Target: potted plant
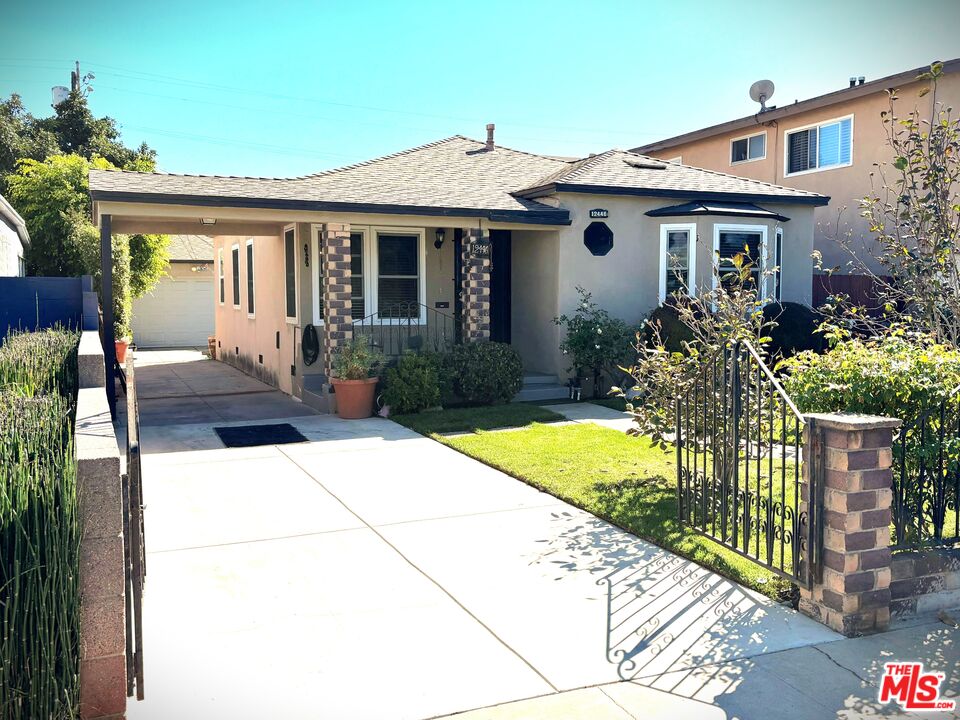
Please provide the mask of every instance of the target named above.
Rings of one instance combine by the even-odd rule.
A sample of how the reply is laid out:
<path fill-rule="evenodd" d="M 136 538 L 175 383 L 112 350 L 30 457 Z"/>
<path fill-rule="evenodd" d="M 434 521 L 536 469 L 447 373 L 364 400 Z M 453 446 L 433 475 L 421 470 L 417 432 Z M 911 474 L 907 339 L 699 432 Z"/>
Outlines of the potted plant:
<path fill-rule="evenodd" d="M 366 336 L 356 336 L 335 351 L 333 362 L 333 375 L 332 382 L 336 398 L 338 416 L 345 419 L 358 419 L 372 416 L 376 384 L 379 380 L 378 373 L 383 363 L 383 357 L 379 350 L 371 346 Z"/>
<path fill-rule="evenodd" d="M 127 351 L 130 343 L 130 330 L 128 322 L 124 319 L 117 319 L 114 324 L 115 344 L 115 354 L 117 362 L 121 365 L 125 363 Z"/>

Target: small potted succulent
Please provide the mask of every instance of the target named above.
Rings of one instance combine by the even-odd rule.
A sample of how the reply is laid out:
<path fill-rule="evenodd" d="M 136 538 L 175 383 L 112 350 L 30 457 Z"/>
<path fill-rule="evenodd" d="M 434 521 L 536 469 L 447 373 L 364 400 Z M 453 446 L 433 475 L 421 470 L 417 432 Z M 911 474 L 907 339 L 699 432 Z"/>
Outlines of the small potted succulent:
<path fill-rule="evenodd" d="M 379 350 L 371 346 L 366 336 L 356 336 L 339 348 L 334 353 L 332 383 L 334 388 L 338 416 L 345 419 L 358 419 L 370 417 L 373 413 L 374 397 L 379 371 L 383 364 L 383 356 Z"/>

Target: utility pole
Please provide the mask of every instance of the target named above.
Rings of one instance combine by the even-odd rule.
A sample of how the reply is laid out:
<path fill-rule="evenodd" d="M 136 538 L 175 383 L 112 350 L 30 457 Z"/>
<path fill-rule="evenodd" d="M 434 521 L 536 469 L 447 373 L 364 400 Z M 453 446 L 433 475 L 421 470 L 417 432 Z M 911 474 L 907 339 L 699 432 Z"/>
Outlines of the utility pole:
<path fill-rule="evenodd" d="M 76 61 L 75 67 L 75 71 L 71 71 L 71 91 L 75 93 L 80 91 L 80 82 L 81 78 L 80 71 L 79 61 Z"/>

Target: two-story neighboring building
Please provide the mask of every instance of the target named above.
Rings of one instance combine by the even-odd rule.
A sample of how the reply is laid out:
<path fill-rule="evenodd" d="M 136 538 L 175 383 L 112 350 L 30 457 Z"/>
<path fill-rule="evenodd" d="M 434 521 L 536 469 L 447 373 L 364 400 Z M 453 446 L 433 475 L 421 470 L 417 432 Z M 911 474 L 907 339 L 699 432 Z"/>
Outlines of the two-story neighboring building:
<path fill-rule="evenodd" d="M 864 258 L 869 259 L 869 222 L 860 215 L 859 201 L 871 193 L 871 174 L 877 163 L 892 161 L 880 112 L 890 108 L 889 90 L 897 89 L 896 112 L 900 117 L 917 108 L 925 118 L 933 115 L 935 105 L 960 107 L 960 58 L 946 62 L 936 90 L 920 98 L 920 91 L 931 84 L 917 78 L 930 67 L 917 68 L 866 83 L 863 78 L 851 78 L 847 87 L 821 96 L 777 107 L 771 105 L 758 113 L 635 148 L 633 152 L 813 192 L 831 197 L 828 205 L 815 209 L 815 248 L 822 254 L 824 267 L 839 267 L 840 276 L 814 278 L 814 300 L 815 304 L 833 289 L 864 300 L 869 284 L 864 277 L 846 274 L 849 254 L 836 243 L 836 238 L 848 232 Z"/>

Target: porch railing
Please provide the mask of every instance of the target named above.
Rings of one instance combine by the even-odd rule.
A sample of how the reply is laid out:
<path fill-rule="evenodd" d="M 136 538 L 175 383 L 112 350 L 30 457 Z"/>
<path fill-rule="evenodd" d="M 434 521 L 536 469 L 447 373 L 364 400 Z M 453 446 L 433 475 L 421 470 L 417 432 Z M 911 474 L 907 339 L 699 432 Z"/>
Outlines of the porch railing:
<path fill-rule="evenodd" d="M 353 323 L 353 331 L 356 336 L 367 336 L 373 346 L 379 348 L 388 359 L 396 358 L 408 350 L 418 351 L 447 352 L 460 342 L 461 330 L 455 317 L 418 302 L 404 302 L 387 306 Z"/>

